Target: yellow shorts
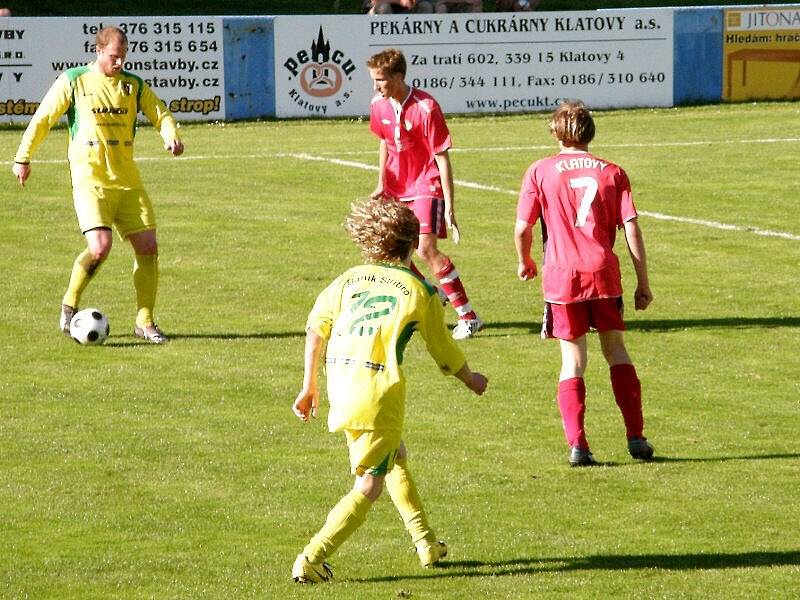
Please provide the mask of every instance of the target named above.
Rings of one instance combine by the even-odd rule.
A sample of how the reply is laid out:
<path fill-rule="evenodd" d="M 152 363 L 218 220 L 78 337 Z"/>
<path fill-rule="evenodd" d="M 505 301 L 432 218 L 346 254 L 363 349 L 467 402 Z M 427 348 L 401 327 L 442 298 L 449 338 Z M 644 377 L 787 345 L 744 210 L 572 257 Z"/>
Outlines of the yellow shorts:
<path fill-rule="evenodd" d="M 124 238 L 132 234 L 156 228 L 155 214 L 149 197 L 143 188 L 133 189 L 118 189 L 98 187 L 74 187 L 73 192 L 74 205 L 80 228 L 82 232 L 97 228 L 115 228 L 120 237 Z"/>
<path fill-rule="evenodd" d="M 401 432 L 396 430 L 353 430 L 347 429 L 345 434 L 349 450 L 351 469 L 352 473 L 359 476 L 366 474 L 377 476 L 386 475 L 394 466 L 401 441 Z"/>

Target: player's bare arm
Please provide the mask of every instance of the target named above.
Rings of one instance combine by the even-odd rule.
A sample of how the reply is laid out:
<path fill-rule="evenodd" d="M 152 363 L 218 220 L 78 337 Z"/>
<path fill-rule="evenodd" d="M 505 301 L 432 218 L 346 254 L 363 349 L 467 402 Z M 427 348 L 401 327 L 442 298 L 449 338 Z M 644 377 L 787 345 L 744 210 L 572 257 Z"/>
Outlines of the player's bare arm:
<path fill-rule="evenodd" d="M 462 381 L 465 385 L 468 388 L 477 395 L 482 395 L 486 390 L 488 383 L 488 379 L 480 373 L 471 371 L 471 370 L 466 362 L 459 371 L 455 373 L 455 377 Z"/>
<path fill-rule="evenodd" d="M 30 175 L 31 171 L 31 167 L 29 163 L 17 163 L 15 162 L 12 168 L 13 175 L 18 179 L 19 184 L 24 187 L 25 184 Z"/>
<path fill-rule="evenodd" d="M 440 173 L 444 204 L 444 215 L 447 225 L 452 231 L 453 242 L 457 244 L 460 240 L 460 231 L 456 219 L 454 201 L 454 187 L 452 169 L 448 150 L 443 151 L 434 155 L 434 158 Z"/>
<path fill-rule="evenodd" d="M 305 363 L 303 387 L 297 396 L 292 406 L 293 413 L 304 422 L 316 417 L 319 403 L 319 394 L 317 378 L 320 357 L 325 341 L 321 336 L 312 330 L 308 330 L 306 336 L 305 352 L 304 359 Z"/>
<path fill-rule="evenodd" d="M 653 295 L 649 285 L 649 280 L 647 267 L 645 246 L 641 229 L 638 223 L 638 219 L 634 218 L 625 223 L 625 234 L 630 256 L 633 264 L 637 279 L 637 285 L 634 295 L 634 304 L 636 310 L 645 310 L 653 300 Z"/>
<path fill-rule="evenodd" d="M 385 170 L 385 166 L 388 159 L 388 149 L 385 140 L 381 140 L 379 143 L 379 157 L 378 180 L 377 186 L 370 196 L 371 198 L 375 199 L 383 197 L 384 193 L 384 184 L 383 179 Z"/>
<path fill-rule="evenodd" d="M 520 280 L 529 280 L 535 278 L 538 273 L 537 265 L 531 256 L 532 236 L 532 225 L 522 220 L 517 220 L 515 228 L 515 242 L 518 258 L 518 266 L 517 273 Z"/>

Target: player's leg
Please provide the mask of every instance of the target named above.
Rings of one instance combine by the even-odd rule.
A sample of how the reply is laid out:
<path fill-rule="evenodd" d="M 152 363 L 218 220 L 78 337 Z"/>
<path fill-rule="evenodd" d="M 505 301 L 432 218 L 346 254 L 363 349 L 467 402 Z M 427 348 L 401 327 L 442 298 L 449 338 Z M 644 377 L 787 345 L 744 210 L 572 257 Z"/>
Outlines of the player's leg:
<path fill-rule="evenodd" d="M 558 386 L 557 401 L 566 439 L 570 449 L 569 463 L 573 466 L 583 466 L 590 465 L 595 463 L 589 448 L 584 425 L 586 392 L 584 380 L 584 374 L 588 358 L 586 335 L 577 338 L 568 340 L 564 339 L 559 340 L 562 358 L 562 366 Z"/>
<path fill-rule="evenodd" d="M 166 338 L 154 322 L 154 310 L 157 292 L 159 275 L 158 264 L 158 251 L 156 230 L 148 230 L 129 235 L 128 239 L 134 249 L 135 257 L 133 272 L 133 278 L 137 304 L 137 314 L 135 324 L 135 334 L 139 337 L 158 343 L 166 342 Z"/>
<path fill-rule="evenodd" d="M 110 228 L 97 228 L 86 231 L 84 235 L 88 246 L 79 254 L 74 263 L 67 290 L 63 298 L 63 302 L 74 307 L 79 307 L 81 295 L 101 265 L 105 261 L 111 250 L 113 237 Z"/>
<path fill-rule="evenodd" d="M 296 582 L 314 583 L 332 578 L 330 567 L 326 565 L 326 560 L 363 524 L 372 505 L 382 492 L 384 475 L 372 475 L 366 473 L 356 477 L 354 487 L 344 496 L 339 501 L 329 513 L 325 523 L 318 533 L 314 535 L 297 558 L 293 567 L 292 575 Z"/>
<path fill-rule="evenodd" d="M 69 335 L 69 326 L 71 318 L 79 307 L 82 294 L 110 252 L 113 240 L 111 228 L 118 199 L 113 191 L 93 187 L 91 188 L 73 188 L 73 201 L 80 229 L 84 234 L 87 246 L 74 261 L 67 289 L 63 297 L 59 325 L 64 335 Z"/>
<path fill-rule="evenodd" d="M 447 306 L 449 299 L 447 295 L 441 287 L 438 287 L 429 281 L 426 276 L 422 273 L 413 261 L 412 261 L 409 266 L 410 269 L 416 276 L 425 281 L 435 289 L 441 301 L 443 306 Z"/>
<path fill-rule="evenodd" d="M 417 253 L 425 262 L 436 276 L 440 286 L 450 303 L 457 312 L 459 321 L 453 332 L 453 338 L 460 339 L 471 337 L 480 331 L 483 327 L 483 323 L 472 307 L 458 271 L 448 256 L 442 253 L 438 248 L 437 235 L 432 233 L 420 233 Z"/>
<path fill-rule="evenodd" d="M 458 272 L 449 257 L 442 253 L 438 247 L 438 239 L 446 239 L 446 225 L 444 217 L 444 200 L 437 198 L 419 198 L 411 202 L 410 206 L 420 222 L 420 233 L 417 254 L 428 266 L 438 280 L 441 287 L 451 304 L 458 314 L 459 322 L 453 332 L 453 338 L 460 339 L 471 337 L 483 328 L 483 323 L 472 308 L 467 294 Z"/>
<path fill-rule="evenodd" d="M 420 233 L 418 246 L 416 253 L 428 266 L 435 275 L 439 283 L 453 306 L 459 314 L 459 318 L 471 309 L 458 273 L 449 258 L 438 249 L 437 234 L 429 233 Z"/>
<path fill-rule="evenodd" d="M 645 438 L 643 432 L 643 418 L 641 394 L 641 384 L 635 368 L 624 344 L 623 331 L 616 329 L 599 332 L 602 351 L 610 369 L 610 377 L 615 400 L 623 417 L 625 425 L 629 452 L 634 458 L 648 460 L 653 457 L 653 447 Z"/>
<path fill-rule="evenodd" d="M 588 466 L 597 464 L 589 448 L 584 425 L 586 390 L 584 380 L 584 374 L 588 360 L 587 342 L 586 334 L 589 330 L 589 321 L 587 308 L 583 302 L 574 304 L 549 304 L 552 319 L 552 335 L 559 339 L 562 361 L 557 394 L 557 401 L 566 439 L 570 448 L 569 463 L 573 466 Z"/>
<path fill-rule="evenodd" d="M 73 265 L 67 289 L 62 300 L 61 316 L 59 325 L 65 335 L 69 335 L 69 326 L 72 317 L 79 307 L 82 294 L 103 262 L 107 258 L 112 246 L 112 233 L 110 229 L 104 228 L 97 228 L 84 232 L 87 246 L 76 258 Z"/>
<path fill-rule="evenodd" d="M 131 243 L 135 256 L 133 272 L 133 281 L 136 295 L 137 311 L 134 330 L 136 336 L 150 342 L 158 344 L 166 342 L 167 338 L 155 323 L 154 310 L 157 294 L 159 276 L 158 259 L 158 248 L 155 216 L 151 201 L 143 189 L 127 191 L 122 198 L 115 223 L 120 235 Z"/>
<path fill-rule="evenodd" d="M 315 534 L 295 561 L 292 571 L 292 576 L 297 583 L 315 583 L 332 579 L 332 573 L 326 561 L 351 534 L 362 525 L 373 503 L 381 494 L 386 474 L 393 468 L 400 442 L 400 433 L 395 431 L 352 431 L 345 431 L 350 455 L 351 469 L 356 477 L 353 489 L 341 499 L 330 512 L 321 530 Z"/>
<path fill-rule="evenodd" d="M 438 540 L 430 525 L 415 483 L 408 467 L 406 446 L 401 442 L 395 465 L 386 477 L 386 488 L 406 527 L 416 548 L 421 564 L 425 567 L 432 566 L 447 555 L 447 547 L 445 543 Z"/>

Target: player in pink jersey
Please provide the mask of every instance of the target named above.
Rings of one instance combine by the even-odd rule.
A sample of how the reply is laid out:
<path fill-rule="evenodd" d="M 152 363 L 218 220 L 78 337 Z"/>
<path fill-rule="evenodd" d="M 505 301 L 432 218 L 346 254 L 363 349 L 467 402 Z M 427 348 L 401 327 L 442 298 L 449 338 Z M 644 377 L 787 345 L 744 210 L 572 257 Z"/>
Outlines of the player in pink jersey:
<path fill-rule="evenodd" d="M 457 312 L 459 320 L 452 334 L 455 339 L 470 338 L 483 328 L 483 323 L 471 306 L 458 272 L 449 257 L 439 250 L 437 240 L 447 238 L 446 230 L 448 226 L 452 229 L 454 242 L 458 243 L 460 235 L 455 215 L 453 175 L 448 151 L 452 144 L 448 128 L 438 103 L 428 93 L 405 84 L 406 60 L 399 50 L 387 49 L 371 57 L 367 64 L 377 94 L 372 100 L 370 112 L 370 129 L 380 139 L 378 184 L 371 196 L 397 199 L 408 204 L 420 220 L 420 233 L 417 254 L 427 264 L 438 280 L 442 290 Z"/>
<path fill-rule="evenodd" d="M 597 330 L 603 354 L 609 365 L 613 392 L 626 426 L 629 452 L 634 459 L 651 460 L 654 447 L 644 438 L 640 382 L 623 341 L 622 290 L 619 261 L 613 250 L 617 229 L 623 228 L 637 279 L 634 301 L 636 310 L 645 310 L 653 299 L 648 280 L 645 246 L 627 175 L 620 167 L 589 153 L 588 146 L 595 134 L 595 125 L 588 108 L 580 101 L 566 101 L 553 112 L 549 127 L 560 147 L 560 153 L 533 163 L 524 176 L 518 202 L 515 241 L 518 257 L 518 276 L 525 281 L 537 276 L 537 266 L 531 255 L 533 225 L 541 219 L 543 236 L 542 284 L 545 303 L 542 336 L 560 339 L 562 359 L 557 398 L 566 437 L 570 447 L 569 463 L 573 466 L 585 466 L 597 464 L 589 448 L 584 429 L 585 389 L 583 377 L 588 358 L 586 334 L 592 328 Z"/>

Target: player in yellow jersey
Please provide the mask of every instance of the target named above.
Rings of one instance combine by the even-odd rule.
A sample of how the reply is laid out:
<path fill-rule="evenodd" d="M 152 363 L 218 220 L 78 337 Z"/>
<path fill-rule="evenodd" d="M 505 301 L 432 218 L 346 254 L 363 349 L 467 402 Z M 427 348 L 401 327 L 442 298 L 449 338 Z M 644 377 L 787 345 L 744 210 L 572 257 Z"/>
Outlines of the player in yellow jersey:
<path fill-rule="evenodd" d="M 59 327 L 68 336 L 71 317 L 77 311 L 82 293 L 112 248 L 112 225 L 122 239 L 130 241 L 135 253 L 133 276 L 137 303 L 137 313 L 134 330 L 136 336 L 152 343 L 162 343 L 168 340 L 155 323 L 153 314 L 158 281 L 158 251 L 154 211 L 133 159 L 133 151 L 137 112 L 142 111 L 158 130 L 168 151 L 174 156 L 182 154 L 184 149 L 173 117 L 165 105 L 140 78 L 122 70 L 128 47 L 127 36 L 118 28 L 108 26 L 96 34 L 96 60 L 82 67 L 70 69 L 60 75 L 47 93 L 25 131 L 15 157 L 13 172 L 23 187 L 31 172 L 31 157 L 61 116 L 67 114 L 70 139 L 68 153 L 72 182 L 74 204 L 79 224 L 88 246 L 75 260 L 67 291 L 63 298 Z"/>
<path fill-rule="evenodd" d="M 442 305 L 434 288 L 410 270 L 411 256 L 418 242 L 419 222 L 410 208 L 394 200 L 371 199 L 355 205 L 345 225 L 351 237 L 360 248 L 366 263 L 346 270 L 319 295 L 307 321 L 303 387 L 293 405 L 294 414 L 304 422 L 317 415 L 319 400 L 317 375 L 321 354 L 326 341 L 327 390 L 330 403 L 328 422 L 330 431 L 344 431 L 356 484 L 329 513 L 326 523 L 297 557 L 291 573 L 296 582 L 315 583 L 332 579 L 332 571 L 325 560 L 360 526 L 385 485 L 415 545 L 421 564 L 427 567 L 439 562 L 448 552 L 445 543 L 438 540 L 430 526 L 407 464 L 407 451 L 402 439 L 405 410 L 405 378 L 402 368 L 404 351 L 414 331 L 418 331 L 443 374 L 455 376 L 479 396 L 486 390 L 487 378 L 470 370 L 464 355 L 446 329 Z"/>

